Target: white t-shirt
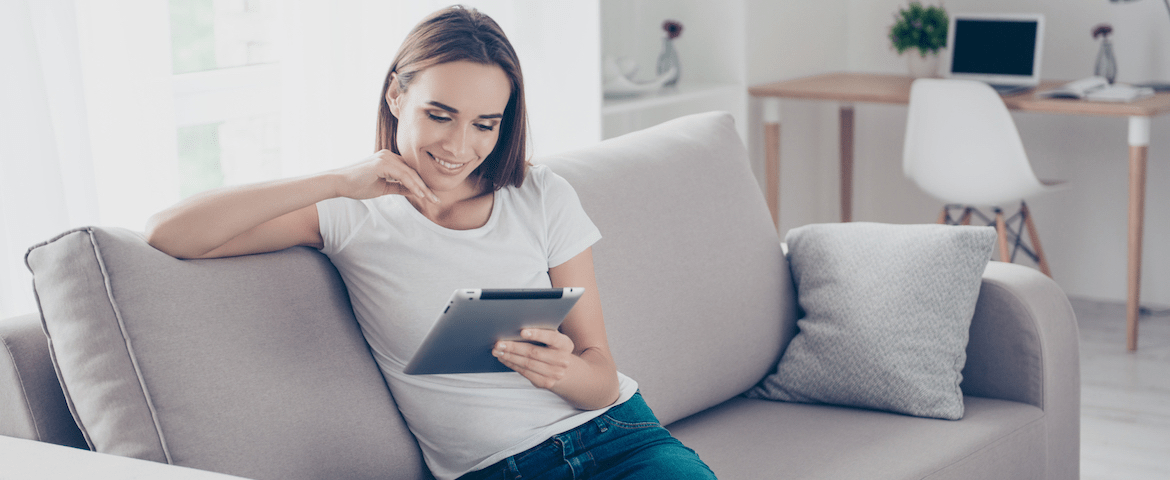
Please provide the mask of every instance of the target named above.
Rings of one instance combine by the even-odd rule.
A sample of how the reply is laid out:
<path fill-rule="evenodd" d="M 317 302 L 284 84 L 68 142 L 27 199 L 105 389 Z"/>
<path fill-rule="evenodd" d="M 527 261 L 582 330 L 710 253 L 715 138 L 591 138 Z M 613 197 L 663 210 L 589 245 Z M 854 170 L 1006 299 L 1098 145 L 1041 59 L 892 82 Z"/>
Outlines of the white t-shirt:
<path fill-rule="evenodd" d="M 484 226 L 470 230 L 451 230 L 435 224 L 416 210 L 404 196 L 392 195 L 360 201 L 341 197 L 317 203 L 324 252 L 338 269 L 346 285 L 357 320 L 399 408 L 420 445 L 429 468 L 438 479 L 454 478 L 535 446 L 554 435 L 582 425 L 607 410 L 584 411 L 576 409 L 554 393 L 534 386 L 516 372 L 442 375 L 407 375 L 402 372 L 455 288 L 547 288 L 551 286 L 548 270 L 578 255 L 602 237 L 586 214 L 570 184 L 543 165 L 530 166 L 522 187 L 505 187 L 495 192 L 490 217 Z M 638 384 L 619 372 L 620 404 L 634 395 Z"/>

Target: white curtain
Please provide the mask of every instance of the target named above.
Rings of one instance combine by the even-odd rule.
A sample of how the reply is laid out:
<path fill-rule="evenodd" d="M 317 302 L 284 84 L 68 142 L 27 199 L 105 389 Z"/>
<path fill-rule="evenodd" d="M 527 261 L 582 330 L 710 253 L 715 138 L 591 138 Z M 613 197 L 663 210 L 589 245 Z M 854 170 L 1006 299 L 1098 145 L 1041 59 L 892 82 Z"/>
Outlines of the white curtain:
<path fill-rule="evenodd" d="M 0 65 L 4 65 L 4 73 L 0 75 L 0 318 L 35 310 L 30 275 L 22 262 L 28 247 L 72 226 L 95 223 L 97 219 L 96 196 L 80 70 L 80 60 L 73 2 L 66 0 L 1 0 L 0 5 Z"/>
<path fill-rule="evenodd" d="M 169 45 L 169 20 L 166 2 L 147 0 L 0 0 L 0 65 L 6 66 L 0 83 L 0 318 L 35 311 L 30 275 L 22 261 L 28 248 L 70 228 L 88 225 L 110 225 L 141 230 L 147 216 L 178 199 L 175 190 L 175 138 Z"/>

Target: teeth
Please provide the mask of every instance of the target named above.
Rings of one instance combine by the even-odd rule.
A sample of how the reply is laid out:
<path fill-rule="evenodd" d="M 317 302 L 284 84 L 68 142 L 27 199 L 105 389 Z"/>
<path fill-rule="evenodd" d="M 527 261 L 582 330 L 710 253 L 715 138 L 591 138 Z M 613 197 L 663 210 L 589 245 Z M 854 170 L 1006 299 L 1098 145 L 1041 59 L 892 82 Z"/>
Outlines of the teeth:
<path fill-rule="evenodd" d="M 450 169 L 456 169 L 466 164 L 458 164 L 446 162 L 439 159 L 431 155 L 431 158 L 435 160 L 439 164 L 444 167 Z"/>

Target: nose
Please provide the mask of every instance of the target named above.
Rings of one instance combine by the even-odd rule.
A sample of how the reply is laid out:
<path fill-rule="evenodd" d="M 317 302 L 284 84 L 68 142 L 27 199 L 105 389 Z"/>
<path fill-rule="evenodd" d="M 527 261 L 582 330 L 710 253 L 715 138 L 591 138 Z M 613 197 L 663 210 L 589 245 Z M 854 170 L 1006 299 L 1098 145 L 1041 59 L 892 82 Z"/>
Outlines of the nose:
<path fill-rule="evenodd" d="M 443 146 L 456 160 L 463 160 L 467 155 L 471 148 L 469 133 L 471 126 L 461 128 L 453 129 L 447 136 Z"/>

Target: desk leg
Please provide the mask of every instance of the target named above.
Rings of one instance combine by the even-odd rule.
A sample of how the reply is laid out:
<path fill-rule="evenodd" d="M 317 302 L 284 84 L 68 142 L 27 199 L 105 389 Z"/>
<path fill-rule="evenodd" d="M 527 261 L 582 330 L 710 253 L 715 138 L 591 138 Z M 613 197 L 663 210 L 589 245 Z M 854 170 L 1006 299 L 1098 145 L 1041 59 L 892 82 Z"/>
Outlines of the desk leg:
<path fill-rule="evenodd" d="M 775 225 L 779 228 L 779 192 L 780 170 L 779 166 L 780 158 L 780 98 L 769 97 L 764 99 L 763 107 L 765 150 L 765 196 L 768 207 Z"/>
<path fill-rule="evenodd" d="M 840 129 L 839 133 L 840 149 L 840 206 L 842 222 L 852 222 L 852 216 L 853 171 L 854 139 L 854 109 L 852 104 L 844 103 L 840 105 L 839 114 Z"/>
<path fill-rule="evenodd" d="M 1138 333 L 1138 322 L 1140 314 L 1140 288 L 1145 192 L 1148 148 L 1150 133 L 1150 117 L 1130 117 L 1129 126 L 1129 179 L 1128 232 L 1127 305 L 1126 311 L 1127 323 L 1127 350 L 1137 351 Z"/>

